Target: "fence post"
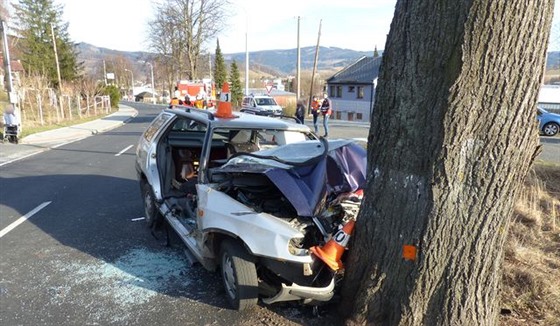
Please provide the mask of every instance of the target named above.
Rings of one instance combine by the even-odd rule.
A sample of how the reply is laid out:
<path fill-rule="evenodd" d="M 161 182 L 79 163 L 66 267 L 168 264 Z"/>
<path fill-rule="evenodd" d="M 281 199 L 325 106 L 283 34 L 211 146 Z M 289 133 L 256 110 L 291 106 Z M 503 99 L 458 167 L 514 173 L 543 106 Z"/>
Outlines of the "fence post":
<path fill-rule="evenodd" d="M 72 111 L 71 98 L 68 94 L 66 97 L 68 98 L 68 103 L 69 115 L 69 119 L 72 120 L 73 118 Z"/>
<path fill-rule="evenodd" d="M 81 103 L 80 95 L 78 95 L 76 96 L 78 111 L 78 115 L 80 118 L 80 119 L 82 118 Z"/>
<path fill-rule="evenodd" d="M 36 98 L 37 98 L 38 107 L 39 111 L 39 114 L 41 126 L 44 126 L 45 122 L 44 123 L 44 118 L 42 104 L 41 94 L 39 93 L 38 93 Z"/>

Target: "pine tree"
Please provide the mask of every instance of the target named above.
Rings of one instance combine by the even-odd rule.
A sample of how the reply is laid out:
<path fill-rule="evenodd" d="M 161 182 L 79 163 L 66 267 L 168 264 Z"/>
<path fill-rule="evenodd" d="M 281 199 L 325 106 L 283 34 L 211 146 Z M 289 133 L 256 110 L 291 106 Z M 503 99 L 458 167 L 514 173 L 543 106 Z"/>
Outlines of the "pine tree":
<path fill-rule="evenodd" d="M 215 83 L 217 88 L 221 90 L 221 88 L 223 84 L 227 79 L 227 72 L 223 55 L 219 44 L 219 40 L 217 40 L 217 44 L 216 48 L 215 53 L 214 72 L 213 70 Z"/>
<path fill-rule="evenodd" d="M 375 58 L 379 57 L 379 53 L 378 52 L 376 44 L 375 46 L 373 56 Z"/>
<path fill-rule="evenodd" d="M 58 60 L 60 69 L 61 79 L 65 81 L 70 81 L 76 79 L 78 75 L 77 53 L 67 31 L 69 25 L 61 20 L 63 9 L 62 5 L 55 5 L 52 0 L 19 0 L 19 4 L 14 4 L 15 14 L 13 17 L 17 17 L 14 21 L 20 41 L 19 45 L 22 51 L 22 63 L 26 71 L 30 74 L 35 74 L 47 76 L 50 79 L 53 86 L 58 86 L 58 81 L 53 43 L 52 31 L 54 34 L 58 56 Z"/>
<path fill-rule="evenodd" d="M 243 94 L 241 86 L 239 69 L 238 68 L 237 64 L 234 60 L 231 65 L 230 72 L 230 82 L 231 86 L 230 88 L 232 99 L 232 104 L 238 107 L 242 100 Z"/>

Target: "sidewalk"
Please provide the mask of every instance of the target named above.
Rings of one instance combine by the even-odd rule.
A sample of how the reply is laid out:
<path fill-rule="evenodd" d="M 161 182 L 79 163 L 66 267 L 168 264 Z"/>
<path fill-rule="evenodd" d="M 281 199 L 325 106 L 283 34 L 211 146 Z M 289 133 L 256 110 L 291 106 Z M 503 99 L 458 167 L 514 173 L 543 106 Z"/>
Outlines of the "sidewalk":
<path fill-rule="evenodd" d="M 72 126 L 60 128 L 38 133 L 32 134 L 21 139 L 17 145 L 9 143 L 0 143 L 0 166 L 7 164 L 12 162 L 62 145 L 71 142 L 75 141 L 122 126 L 126 122 L 137 115 L 138 113 L 135 109 L 125 105 L 119 105 L 118 111 L 100 119 Z"/>

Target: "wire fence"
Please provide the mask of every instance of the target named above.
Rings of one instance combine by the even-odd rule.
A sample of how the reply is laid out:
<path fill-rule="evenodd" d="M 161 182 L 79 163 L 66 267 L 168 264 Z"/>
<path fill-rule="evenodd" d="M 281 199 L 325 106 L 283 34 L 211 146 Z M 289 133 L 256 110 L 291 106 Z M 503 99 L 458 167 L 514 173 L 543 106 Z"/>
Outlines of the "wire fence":
<path fill-rule="evenodd" d="M 65 94 L 59 95 L 51 88 L 42 89 L 28 88 L 23 87 L 18 90 L 18 106 L 21 113 L 21 123 L 29 127 L 57 124 L 67 121 L 105 114 L 109 114 L 112 110 L 109 96 L 93 96 L 81 94 Z"/>

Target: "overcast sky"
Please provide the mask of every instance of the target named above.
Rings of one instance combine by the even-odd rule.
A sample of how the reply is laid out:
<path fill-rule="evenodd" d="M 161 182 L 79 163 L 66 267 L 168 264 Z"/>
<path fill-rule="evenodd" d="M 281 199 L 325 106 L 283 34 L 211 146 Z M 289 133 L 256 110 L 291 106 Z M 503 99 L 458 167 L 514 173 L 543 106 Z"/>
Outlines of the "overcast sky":
<path fill-rule="evenodd" d="M 279 1 L 255 0 L 232 0 L 232 17 L 224 32 L 219 36 L 220 44 L 223 53 L 245 52 L 245 37 L 247 33 L 248 47 L 249 51 L 297 48 L 297 17 L 301 16 L 300 29 L 300 47 L 316 45 L 320 19 L 322 26 L 320 41 L 321 46 L 332 46 L 363 51 L 372 51 L 376 45 L 379 50 L 384 48 L 396 0 L 283 0 Z M 73 42 L 85 42 L 99 47 L 127 51 L 148 50 L 146 31 L 148 21 L 152 18 L 153 0 L 55 0 L 55 3 L 63 4 L 64 8 L 63 20 L 69 22 L 69 32 Z M 560 50 L 560 25 L 560 6 L 556 0 L 554 29 L 556 34 L 556 41 L 551 44 L 550 50 Z M 206 45 L 210 52 L 214 52 L 216 43 L 215 38 Z"/>

